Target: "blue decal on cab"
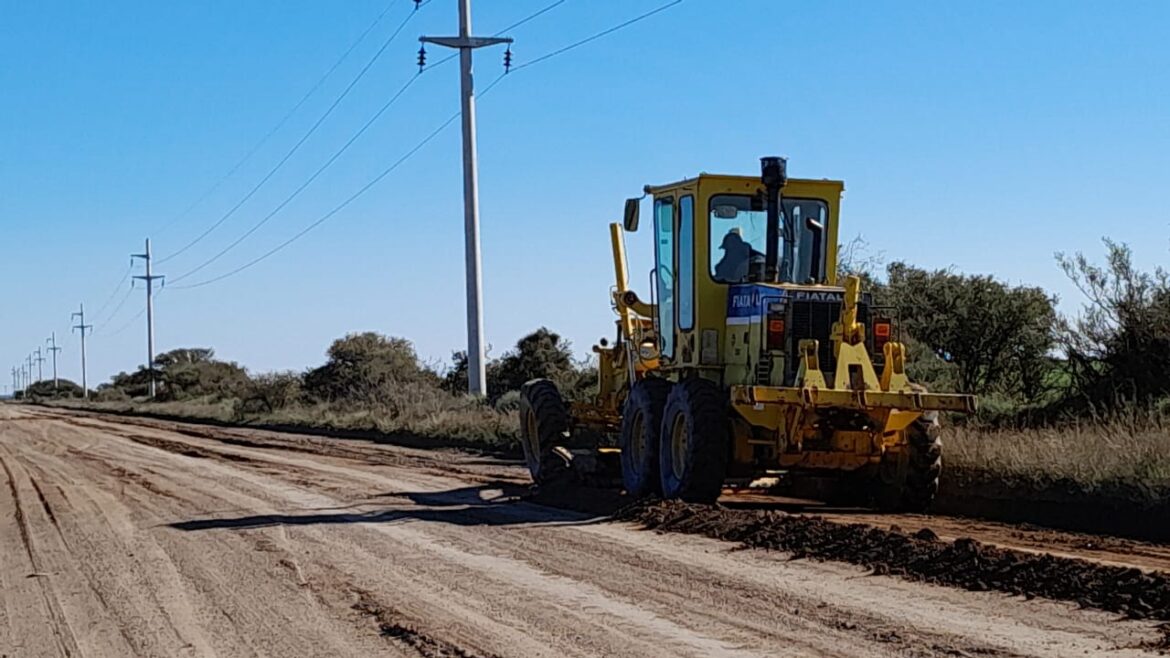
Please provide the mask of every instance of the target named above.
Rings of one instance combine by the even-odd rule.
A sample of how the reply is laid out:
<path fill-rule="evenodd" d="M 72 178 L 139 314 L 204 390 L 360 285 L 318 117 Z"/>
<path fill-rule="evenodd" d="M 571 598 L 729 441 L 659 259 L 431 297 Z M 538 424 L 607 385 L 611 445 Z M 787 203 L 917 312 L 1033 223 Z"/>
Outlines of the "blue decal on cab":
<path fill-rule="evenodd" d="M 767 304 L 787 298 L 788 290 L 757 284 L 736 284 L 729 287 L 727 314 L 728 318 L 759 316 L 767 314 Z"/>

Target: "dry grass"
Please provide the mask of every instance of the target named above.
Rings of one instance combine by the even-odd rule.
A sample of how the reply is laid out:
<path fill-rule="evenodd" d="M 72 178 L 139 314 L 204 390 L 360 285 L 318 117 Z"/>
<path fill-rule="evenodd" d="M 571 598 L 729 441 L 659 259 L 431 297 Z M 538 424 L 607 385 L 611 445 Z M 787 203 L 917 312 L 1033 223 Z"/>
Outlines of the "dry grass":
<path fill-rule="evenodd" d="M 1107 419 L 1062 427 L 1018 430 L 992 430 L 964 427 L 952 427 L 947 430 L 945 452 L 948 468 L 955 468 L 1005 479 L 1039 484 L 1063 482 L 1088 492 L 1123 488 L 1150 498 L 1165 497 L 1170 490 L 1170 417 L 1156 412 L 1127 412 Z"/>

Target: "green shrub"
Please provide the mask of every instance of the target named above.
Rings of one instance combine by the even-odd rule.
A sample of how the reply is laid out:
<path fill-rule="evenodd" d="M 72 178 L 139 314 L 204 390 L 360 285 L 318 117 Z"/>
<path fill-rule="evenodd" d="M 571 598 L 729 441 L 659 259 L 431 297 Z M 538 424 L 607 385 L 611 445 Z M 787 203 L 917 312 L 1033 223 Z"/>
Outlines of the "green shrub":
<path fill-rule="evenodd" d="M 28 398 L 35 400 L 58 399 L 79 398 L 83 397 L 83 389 L 76 383 L 66 379 L 60 378 L 56 384 L 51 380 L 44 380 L 34 383 L 27 389 Z"/>
<path fill-rule="evenodd" d="M 319 401 L 360 404 L 385 404 L 397 407 L 408 401 L 414 391 L 420 388 L 438 389 L 440 381 L 438 375 L 420 363 L 412 343 L 405 339 L 385 336 L 371 332 L 351 334 L 334 342 L 328 350 L 328 360 L 325 364 L 306 373 L 304 380 L 304 390 L 311 398 Z"/>
<path fill-rule="evenodd" d="M 302 401 L 304 395 L 301 375 L 291 372 L 264 373 L 250 378 L 239 393 L 240 397 L 236 402 L 236 413 L 241 416 L 265 414 L 270 414 L 278 410 L 287 408 Z"/>
<path fill-rule="evenodd" d="M 1160 268 L 1151 274 L 1134 269 L 1131 250 L 1126 246 L 1105 239 L 1107 254 L 1105 267 L 1094 265 L 1081 253 L 1069 258 L 1058 253 L 1058 261 L 1069 277 L 1088 300 L 1079 317 L 1062 323 L 1060 337 L 1066 355 L 1071 388 L 1070 394 L 1081 408 L 1120 408 L 1132 403 L 1148 405 L 1170 395 L 1170 276 Z"/>

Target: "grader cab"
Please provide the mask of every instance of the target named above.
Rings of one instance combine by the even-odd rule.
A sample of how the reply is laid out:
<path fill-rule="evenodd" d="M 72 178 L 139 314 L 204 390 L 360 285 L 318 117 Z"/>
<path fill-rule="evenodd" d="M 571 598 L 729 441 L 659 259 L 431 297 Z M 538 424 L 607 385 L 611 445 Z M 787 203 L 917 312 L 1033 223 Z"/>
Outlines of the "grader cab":
<path fill-rule="evenodd" d="M 598 345 L 600 388 L 592 401 L 567 404 L 551 380 L 532 380 L 522 390 L 521 436 L 527 464 L 538 485 L 620 460 L 621 482 L 628 494 L 713 502 L 725 488 L 779 481 L 782 476 L 812 474 L 865 492 L 868 502 L 887 509 L 922 510 L 934 499 L 941 470 L 940 411 L 973 413 L 976 401 L 971 395 L 929 393 L 908 380 L 893 309 L 875 306 L 855 275 L 837 282 L 838 221 L 843 182 L 788 178 L 784 158 L 762 158 L 760 177 L 703 174 L 691 179 L 643 189 L 652 198 L 654 258 L 648 302 L 630 289 L 623 233 L 639 229 L 640 199 L 627 200 L 623 224 L 610 224 L 616 283 L 611 302 L 617 316 L 617 341 Z"/>

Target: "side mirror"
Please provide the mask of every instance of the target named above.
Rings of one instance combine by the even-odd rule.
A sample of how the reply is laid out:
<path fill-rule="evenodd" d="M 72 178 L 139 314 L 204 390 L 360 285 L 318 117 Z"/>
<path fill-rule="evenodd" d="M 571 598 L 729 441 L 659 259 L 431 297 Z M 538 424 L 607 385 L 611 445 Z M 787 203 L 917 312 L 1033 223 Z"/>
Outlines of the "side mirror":
<path fill-rule="evenodd" d="M 635 232 L 639 226 L 640 198 L 630 198 L 625 201 L 623 224 L 625 231 L 630 232 Z"/>

